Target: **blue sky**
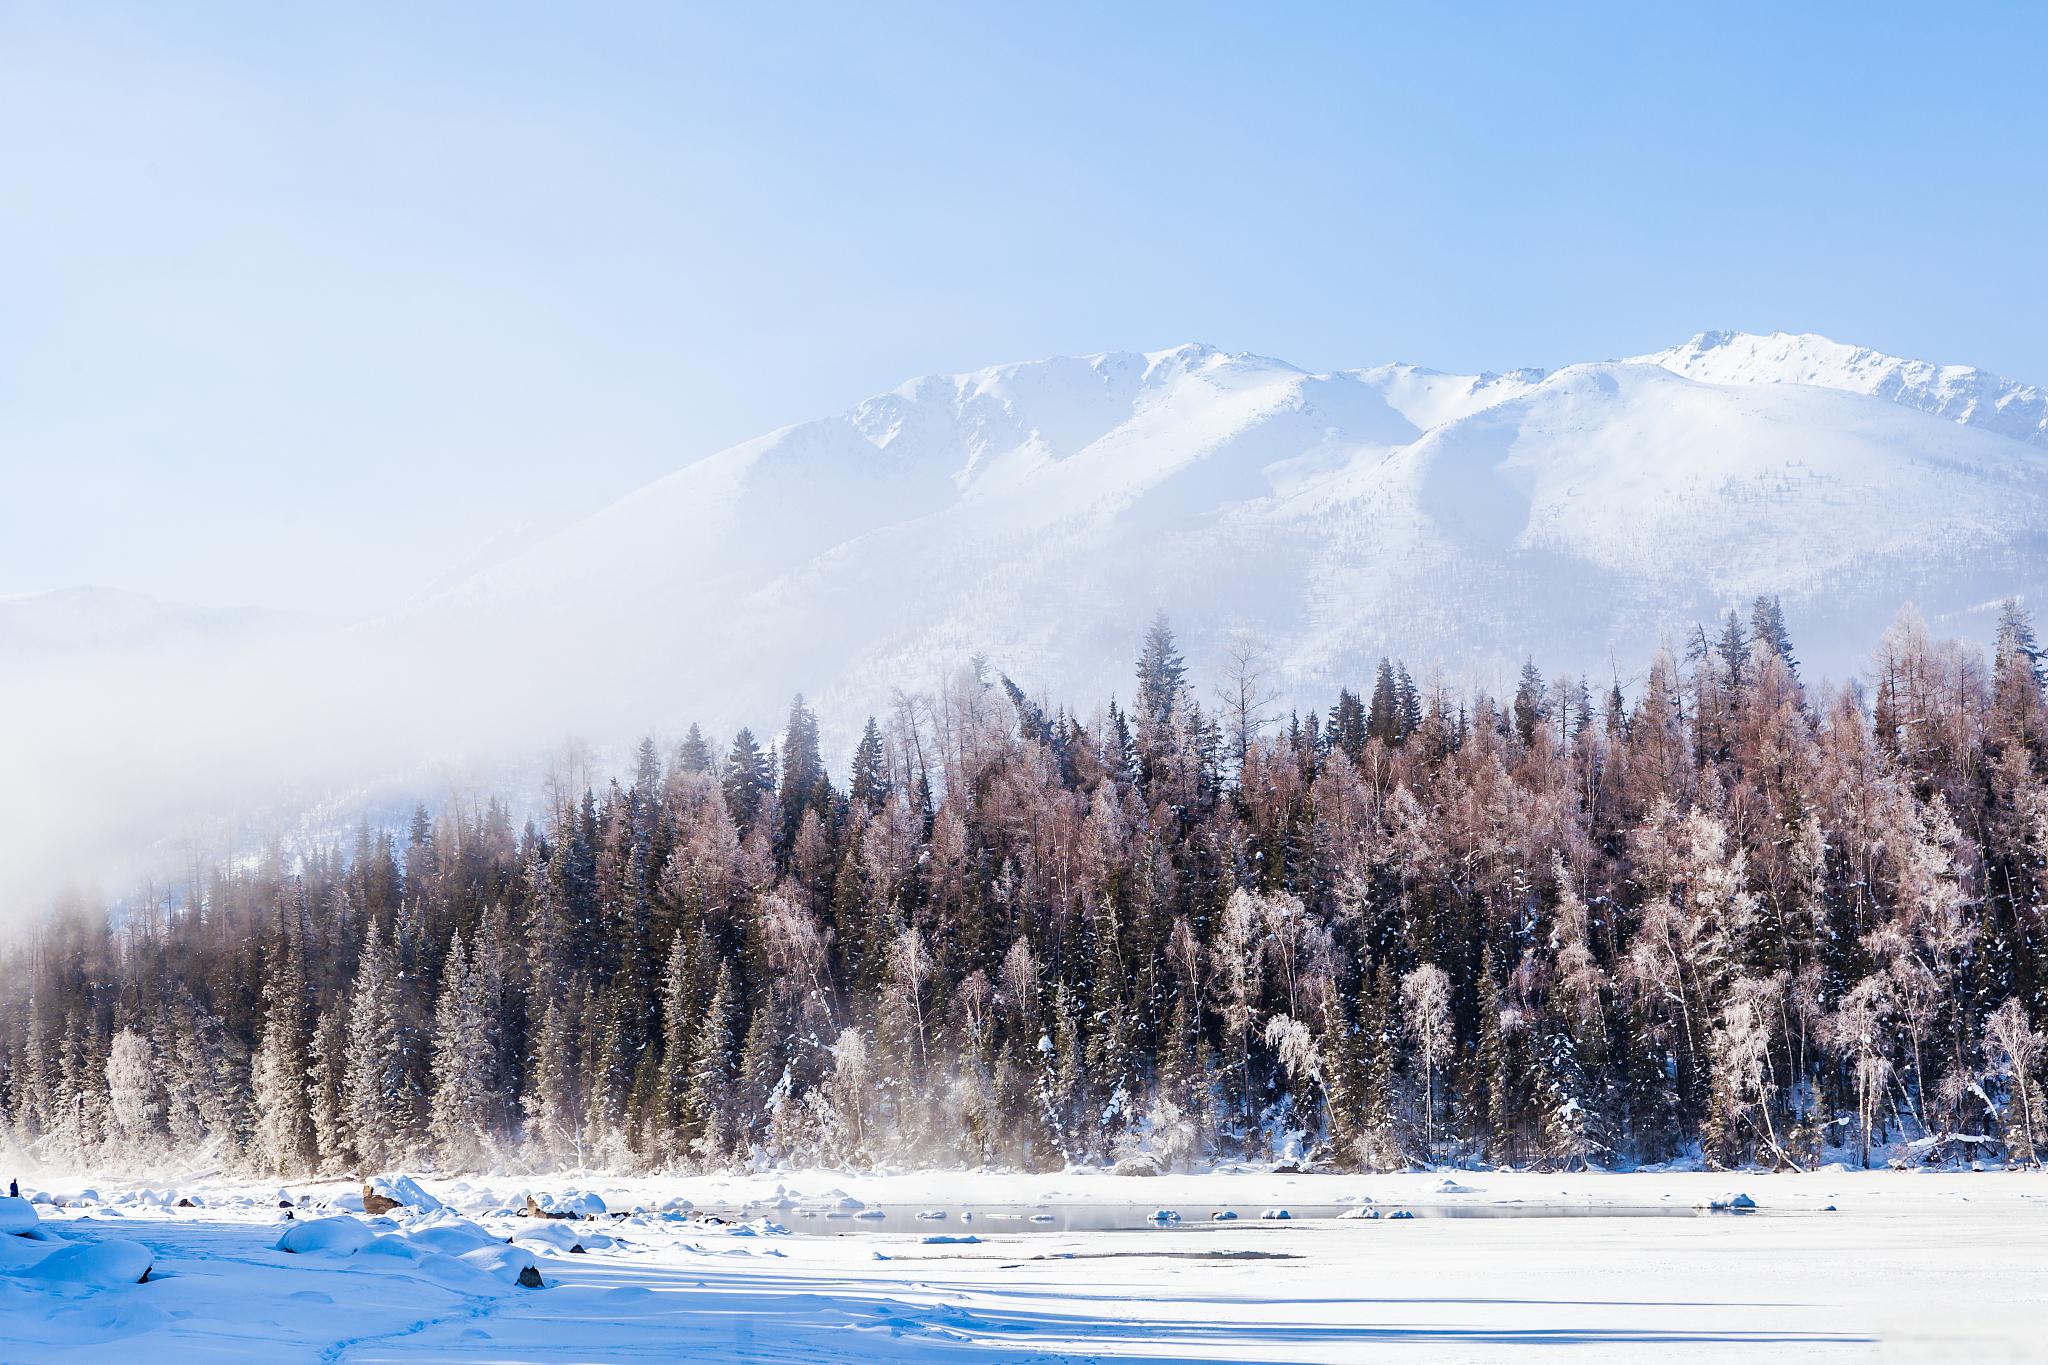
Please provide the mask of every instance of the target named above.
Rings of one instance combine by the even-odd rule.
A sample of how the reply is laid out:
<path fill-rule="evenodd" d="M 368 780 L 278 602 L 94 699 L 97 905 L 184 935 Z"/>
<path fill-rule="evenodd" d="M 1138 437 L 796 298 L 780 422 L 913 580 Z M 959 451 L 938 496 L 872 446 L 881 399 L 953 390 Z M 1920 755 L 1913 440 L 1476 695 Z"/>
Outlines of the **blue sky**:
<path fill-rule="evenodd" d="M 1657 349 L 1707 327 L 1802 330 L 2048 383 L 2047 6 L 1252 6 L 0 5 L 0 595 L 95 581 L 191 600 L 369 611 L 445 572 L 499 528 L 590 508 L 697 455 L 928 373 L 1051 354 L 1208 341 L 1321 368 L 1407 360 L 1453 370 L 1551 365 Z"/>

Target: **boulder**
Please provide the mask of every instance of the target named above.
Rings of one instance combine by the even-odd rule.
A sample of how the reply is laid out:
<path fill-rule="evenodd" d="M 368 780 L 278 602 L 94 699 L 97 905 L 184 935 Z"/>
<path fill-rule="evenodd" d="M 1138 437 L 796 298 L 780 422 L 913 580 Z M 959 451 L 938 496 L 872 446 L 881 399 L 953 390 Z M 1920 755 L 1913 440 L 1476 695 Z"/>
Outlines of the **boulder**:
<path fill-rule="evenodd" d="M 439 1211 L 443 1206 L 440 1201 L 430 1194 L 411 1176 L 374 1176 L 364 1181 L 362 1195 L 364 1212 L 376 1216 L 401 1207 L 423 1212 Z"/>

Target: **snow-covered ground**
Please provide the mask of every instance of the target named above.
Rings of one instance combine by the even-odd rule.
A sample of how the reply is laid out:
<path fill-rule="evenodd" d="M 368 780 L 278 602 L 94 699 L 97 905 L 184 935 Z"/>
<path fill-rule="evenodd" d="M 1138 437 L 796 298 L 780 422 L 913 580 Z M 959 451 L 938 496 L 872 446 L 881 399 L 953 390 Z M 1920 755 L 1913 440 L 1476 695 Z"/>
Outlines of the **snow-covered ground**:
<path fill-rule="evenodd" d="M 0 1234 L 0 1360 L 294 1361 L 1009 1360 L 1495 1361 L 1500 1360 L 2040 1360 L 2048 1357 L 2048 1175 L 2001 1173 L 1870 1173 L 1833 1171 L 1793 1175 L 1467 1173 L 1362 1177 L 1227 1173 L 1131 1180 L 1087 1171 L 1044 1176 L 956 1173 L 874 1176 L 819 1172 L 739 1177 L 424 1181 L 448 1209 L 367 1218 L 342 1209 L 360 1202 L 360 1187 L 330 1183 L 290 1188 L 295 1217 L 286 1223 L 274 1188 L 202 1179 L 154 1189 L 51 1179 L 32 1239 Z M 564 1207 L 595 1193 L 607 1215 L 562 1221 L 516 1216 L 530 1192 Z M 1758 1206 L 1740 1215 L 1695 1209 L 1739 1190 Z M 133 1265 L 116 1241 L 148 1250 L 148 1282 L 129 1283 Z M 530 1263 L 544 1287 L 515 1283 Z M 1382 1216 L 1313 1216 L 1338 1207 Z M 1113 1230 L 1059 1230 L 1076 1223 L 1120 1225 Z"/>

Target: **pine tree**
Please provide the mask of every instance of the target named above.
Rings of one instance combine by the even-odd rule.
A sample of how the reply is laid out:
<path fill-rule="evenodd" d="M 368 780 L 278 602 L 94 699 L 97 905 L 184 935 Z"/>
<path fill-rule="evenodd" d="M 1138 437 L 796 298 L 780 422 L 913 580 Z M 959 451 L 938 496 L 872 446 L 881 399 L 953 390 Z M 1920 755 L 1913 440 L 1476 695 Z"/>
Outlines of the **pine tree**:
<path fill-rule="evenodd" d="M 431 1071 L 434 1085 L 428 1129 L 443 1167 L 459 1170 L 472 1168 L 481 1156 L 489 1130 L 491 1102 L 488 1086 L 492 1049 L 483 981 L 458 930 L 451 939 L 435 1014 Z"/>
<path fill-rule="evenodd" d="M 304 977 L 295 941 L 288 941 L 273 962 L 264 992 L 263 1032 L 252 1070 L 257 1120 L 254 1140 L 258 1158 L 266 1171 L 281 1175 L 299 1175 L 313 1170 L 316 1152 L 307 1086 L 308 1050 Z"/>
<path fill-rule="evenodd" d="M 1341 689 L 1336 703 L 1332 706 L 1324 733 L 1325 740 L 1331 752 L 1342 752 L 1355 763 L 1361 761 L 1366 741 L 1371 735 L 1371 721 L 1364 705 L 1356 695 L 1348 689 Z"/>
<path fill-rule="evenodd" d="M 1367 714 L 1366 735 L 1391 747 L 1401 741 L 1402 709 L 1398 683 L 1390 661 L 1383 656 L 1379 662 Z"/>
<path fill-rule="evenodd" d="M 850 776 L 850 793 L 852 800 L 871 811 L 879 810 L 888 801 L 891 791 L 891 782 L 884 744 L 874 717 L 869 716 L 854 756 Z"/>
<path fill-rule="evenodd" d="M 1156 615 L 1145 636 L 1137 668 L 1136 713 L 1142 728 L 1166 725 L 1182 701 L 1186 687 L 1186 665 L 1177 648 L 1174 636 L 1165 614 Z"/>
<path fill-rule="evenodd" d="M 1533 744 L 1536 733 L 1549 716 L 1543 677 L 1532 661 L 1526 661 L 1520 673 L 1512 710 L 1515 730 L 1525 746 Z"/>
<path fill-rule="evenodd" d="M 1767 651 L 1781 660 L 1796 680 L 1798 672 L 1798 664 L 1787 628 L 1779 597 L 1775 595 L 1758 595 L 1752 606 L 1750 632 L 1757 647 Z"/>
<path fill-rule="evenodd" d="M 721 962 L 716 986 L 693 1041 L 686 1106 L 692 1137 L 691 1149 L 700 1164 L 711 1168 L 723 1164 L 735 1142 L 733 1105 L 735 1074 L 733 1044 L 737 998 L 737 990 L 730 960 Z"/>
<path fill-rule="evenodd" d="M 715 760 L 710 746 L 696 723 L 692 722 L 678 751 L 675 768 L 682 773 L 707 776 L 712 773 Z"/>
<path fill-rule="evenodd" d="M 818 719 L 800 694 L 793 700 L 781 747 L 782 768 L 779 795 L 781 810 L 780 835 L 783 848 L 791 846 L 807 811 L 826 818 L 830 813 L 831 790 L 822 755 Z"/>
<path fill-rule="evenodd" d="M 750 729 L 743 728 L 737 733 L 727 759 L 722 780 L 724 797 L 733 823 L 742 829 L 750 828 L 774 786 L 768 754 L 762 752 Z"/>

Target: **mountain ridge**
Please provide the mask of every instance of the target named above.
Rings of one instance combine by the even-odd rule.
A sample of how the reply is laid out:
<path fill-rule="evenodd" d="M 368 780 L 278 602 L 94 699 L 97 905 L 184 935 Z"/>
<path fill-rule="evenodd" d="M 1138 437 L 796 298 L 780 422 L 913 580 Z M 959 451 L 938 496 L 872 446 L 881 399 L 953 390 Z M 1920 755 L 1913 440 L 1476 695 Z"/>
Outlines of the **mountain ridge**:
<path fill-rule="evenodd" d="M 1984 601 L 2042 588 L 2048 458 L 2028 423 L 2038 390 L 1978 371 L 1889 357 L 1802 334 L 1706 333 L 1652 356 L 1465 376 L 1400 365 L 1323 372 L 1203 343 L 1024 362 L 913 380 L 832 415 L 797 423 L 699 459 L 459 585 L 439 601 L 440 616 L 473 625 L 578 618 L 594 633 L 633 632 L 648 615 L 692 647 L 664 663 L 677 693 L 700 697 L 708 721 L 761 715 L 769 688 L 804 687 L 842 728 L 900 687 L 931 686 L 963 658 L 982 653 L 1037 692 L 1089 699 L 1125 688 L 1131 635 L 1157 608 L 1169 611 L 1198 660 L 1243 626 L 1267 635 L 1288 694 L 1309 702 L 1365 675 L 1382 653 L 1495 674 L 1533 654 L 1549 666 L 1589 672 L 1763 591 L 1782 594 L 1819 670 L 1845 677 L 1903 600 L 1956 629 Z M 601 575 L 632 582 L 631 611 L 608 614 Z"/>

